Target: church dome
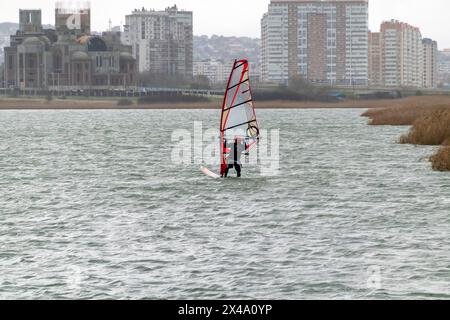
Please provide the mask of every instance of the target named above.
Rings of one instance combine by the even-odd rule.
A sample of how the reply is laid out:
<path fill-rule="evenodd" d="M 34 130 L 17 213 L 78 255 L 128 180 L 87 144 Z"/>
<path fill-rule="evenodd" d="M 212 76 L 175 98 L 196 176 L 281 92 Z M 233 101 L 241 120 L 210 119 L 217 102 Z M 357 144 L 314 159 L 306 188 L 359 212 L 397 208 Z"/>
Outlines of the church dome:
<path fill-rule="evenodd" d="M 43 45 L 42 41 L 39 38 L 35 37 L 29 37 L 24 40 L 22 44 L 26 46 L 33 45 Z"/>
<path fill-rule="evenodd" d="M 77 42 L 82 45 L 87 45 L 88 49 L 88 51 L 97 52 L 103 52 L 107 51 L 107 47 L 105 42 L 101 37 L 97 36 L 90 36 L 84 35 L 77 39 Z"/>
<path fill-rule="evenodd" d="M 90 59 L 87 53 L 80 51 L 75 52 L 72 56 L 72 59 L 75 60 L 90 60 Z"/>
<path fill-rule="evenodd" d="M 40 39 L 39 40 L 43 43 L 45 43 L 45 45 L 50 46 L 51 44 L 51 43 L 50 39 L 46 36 L 42 36 L 38 38 Z"/>

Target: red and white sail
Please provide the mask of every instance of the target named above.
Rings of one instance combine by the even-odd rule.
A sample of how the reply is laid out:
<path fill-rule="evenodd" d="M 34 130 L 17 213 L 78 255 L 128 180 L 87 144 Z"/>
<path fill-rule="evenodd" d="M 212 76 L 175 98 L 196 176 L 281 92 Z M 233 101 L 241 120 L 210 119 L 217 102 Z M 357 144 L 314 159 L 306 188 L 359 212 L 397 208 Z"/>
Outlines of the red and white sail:
<path fill-rule="evenodd" d="M 221 133 L 221 174 L 224 174 L 227 167 L 227 158 L 229 151 L 228 143 L 233 143 L 237 138 L 244 139 L 248 150 L 259 141 L 259 128 L 254 107 L 249 76 L 249 64 L 247 60 L 235 61 L 228 83 L 223 103 L 220 129 Z"/>

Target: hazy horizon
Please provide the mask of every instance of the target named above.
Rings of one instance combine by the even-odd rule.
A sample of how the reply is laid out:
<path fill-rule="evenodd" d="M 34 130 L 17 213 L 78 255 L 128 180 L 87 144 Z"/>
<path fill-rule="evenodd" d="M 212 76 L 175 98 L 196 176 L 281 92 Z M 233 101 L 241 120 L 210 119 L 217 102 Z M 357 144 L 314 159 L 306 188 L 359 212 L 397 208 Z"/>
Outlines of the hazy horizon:
<path fill-rule="evenodd" d="M 92 12 L 92 29 L 98 31 L 108 30 L 110 18 L 113 26 L 123 25 L 125 21 L 125 15 L 129 14 L 136 8 L 143 8 L 161 10 L 176 3 L 180 9 L 194 11 L 194 35 L 204 35 L 245 36 L 255 38 L 260 38 L 260 19 L 267 9 L 270 0 L 250 0 L 245 2 L 240 0 L 216 1 L 208 1 L 206 5 L 204 0 L 153 0 L 150 4 L 146 1 L 140 0 L 129 0 L 124 3 L 105 0 L 91 0 Z M 447 13 L 450 8 L 450 3 L 446 0 L 431 0 L 426 2 L 422 0 L 370 0 L 369 23 L 371 31 L 378 31 L 381 21 L 395 19 L 409 23 L 420 28 L 423 36 L 438 41 L 440 49 L 450 47 L 450 37 L 446 32 Z M 0 15 L 0 22 L 18 22 L 18 9 L 42 9 L 43 17 L 43 24 L 54 24 L 54 14 L 55 0 L 17 0 L 12 3 L 4 3 Z M 388 5 L 389 13 L 384 7 Z"/>

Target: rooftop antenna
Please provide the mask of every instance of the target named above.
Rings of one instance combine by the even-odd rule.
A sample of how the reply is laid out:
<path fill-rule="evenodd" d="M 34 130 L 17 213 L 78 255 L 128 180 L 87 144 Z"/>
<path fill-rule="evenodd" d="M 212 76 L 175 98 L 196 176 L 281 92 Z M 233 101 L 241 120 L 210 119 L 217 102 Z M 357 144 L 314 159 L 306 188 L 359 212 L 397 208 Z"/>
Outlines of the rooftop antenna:
<path fill-rule="evenodd" d="M 109 31 L 112 31 L 112 21 L 113 20 L 109 19 Z"/>

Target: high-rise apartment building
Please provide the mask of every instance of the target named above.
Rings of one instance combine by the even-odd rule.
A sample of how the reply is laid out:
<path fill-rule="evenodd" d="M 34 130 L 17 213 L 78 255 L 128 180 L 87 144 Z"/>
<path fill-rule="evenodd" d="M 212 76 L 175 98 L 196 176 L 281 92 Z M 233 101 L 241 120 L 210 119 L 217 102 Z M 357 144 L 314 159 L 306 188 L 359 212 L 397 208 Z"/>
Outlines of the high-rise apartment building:
<path fill-rule="evenodd" d="M 369 32 L 369 86 L 383 86 L 382 50 L 383 50 L 381 34 L 380 32 Z"/>
<path fill-rule="evenodd" d="M 425 37 L 422 42 L 423 44 L 423 88 L 433 88 L 437 87 L 438 81 L 438 47 L 437 42 Z"/>
<path fill-rule="evenodd" d="M 126 15 L 126 24 L 124 30 L 123 41 L 127 44 L 132 46 L 133 50 L 133 56 L 137 59 L 140 72 L 149 72 L 164 75 L 192 77 L 193 71 L 193 13 L 189 11 L 181 11 L 175 6 L 162 11 L 146 10 L 147 9 L 136 10 L 130 15 Z"/>
<path fill-rule="evenodd" d="M 314 83 L 345 85 L 367 85 L 369 64 L 368 57 L 368 0 L 271 0 L 268 11 L 263 17 L 261 23 L 262 42 L 261 75 L 263 81 L 270 82 L 287 83 L 290 78 L 297 76 L 301 76 Z"/>
<path fill-rule="evenodd" d="M 438 86 L 449 87 L 450 81 L 450 49 L 443 49 L 442 51 L 438 51 Z"/>
<path fill-rule="evenodd" d="M 373 86 L 402 87 L 433 88 L 437 86 L 437 43 L 429 39 L 423 39 L 419 28 L 410 25 L 396 20 L 382 22 L 380 32 L 369 32 L 369 84 Z"/>
<path fill-rule="evenodd" d="M 384 85 L 388 86 L 422 87 L 423 75 L 422 37 L 419 28 L 394 20 L 382 23 L 381 28 L 381 34 L 383 45 L 383 55 L 382 53 Z"/>

